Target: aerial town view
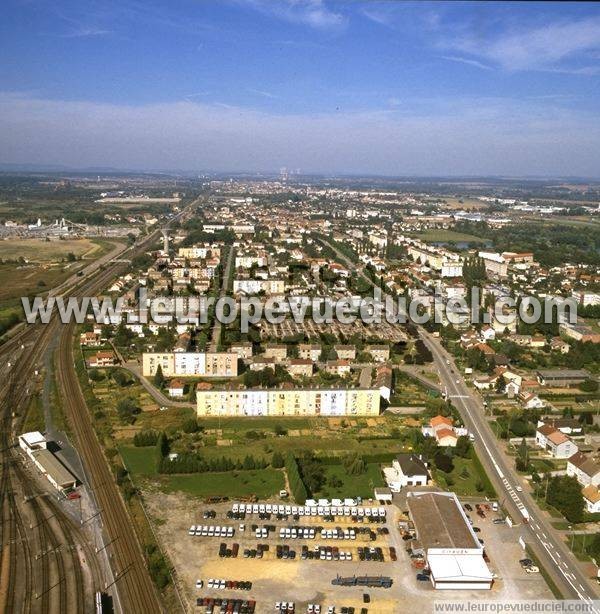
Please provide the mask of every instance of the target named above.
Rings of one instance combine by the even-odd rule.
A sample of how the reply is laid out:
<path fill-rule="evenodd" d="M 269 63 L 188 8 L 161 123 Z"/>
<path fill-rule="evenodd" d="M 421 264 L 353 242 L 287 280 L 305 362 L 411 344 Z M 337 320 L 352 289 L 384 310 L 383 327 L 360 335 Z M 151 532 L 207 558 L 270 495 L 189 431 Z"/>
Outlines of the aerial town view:
<path fill-rule="evenodd" d="M 394 2 L 356 0 L 82 1 L 8 1 L 3 5 L 0 101 L 0 613 L 47 614 L 225 613 L 394 614 L 440 612 L 600 612 L 600 5 L 592 3 Z"/>

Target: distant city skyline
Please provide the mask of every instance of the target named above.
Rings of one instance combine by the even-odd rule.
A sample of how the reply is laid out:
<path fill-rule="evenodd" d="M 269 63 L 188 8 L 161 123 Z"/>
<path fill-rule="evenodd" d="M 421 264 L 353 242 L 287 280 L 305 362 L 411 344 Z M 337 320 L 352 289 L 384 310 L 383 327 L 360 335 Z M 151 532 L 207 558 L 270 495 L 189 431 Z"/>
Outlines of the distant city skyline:
<path fill-rule="evenodd" d="M 600 163 L 600 6 L 592 3 L 437 3 L 235 0 L 220 2 L 65 1 L 60 3 L 6 1 L 0 28 L 4 51 L 0 63 L 0 165 L 25 165 L 231 172 L 278 172 L 281 167 L 319 174 L 403 176 L 563 176 L 598 177 Z"/>

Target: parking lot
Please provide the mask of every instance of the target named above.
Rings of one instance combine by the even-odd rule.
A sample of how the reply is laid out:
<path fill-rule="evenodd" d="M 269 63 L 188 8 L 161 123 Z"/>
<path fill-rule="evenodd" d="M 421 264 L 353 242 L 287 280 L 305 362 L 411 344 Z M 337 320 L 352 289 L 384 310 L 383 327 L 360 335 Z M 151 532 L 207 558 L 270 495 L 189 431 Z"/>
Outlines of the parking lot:
<path fill-rule="evenodd" d="M 430 611 L 435 600 L 464 599 L 523 599 L 553 597 L 539 574 L 528 574 L 518 565 L 524 554 L 518 543 L 518 529 L 492 522 L 499 515 L 487 510 L 478 516 L 475 509 L 469 513 L 488 554 L 490 568 L 497 576 L 491 591 L 435 591 L 429 582 L 416 580 L 416 575 L 422 571 L 406 551 L 408 541 L 403 541 L 398 525 L 407 520 L 402 501 L 384 507 L 385 515 L 369 519 L 365 508 L 382 506 L 366 504 L 361 514 L 336 510 L 335 516 L 294 514 L 286 509 L 260 513 L 260 509 L 240 512 L 233 502 L 205 505 L 183 496 L 174 494 L 158 499 L 148 498 L 150 515 L 157 520 L 155 528 L 178 573 L 182 596 L 189 605 L 189 611 L 205 612 L 207 607 L 195 605 L 198 598 L 237 599 L 256 602 L 255 612 L 275 612 L 276 603 L 294 604 L 294 612 L 307 612 L 311 606 L 318 605 L 323 614 L 333 607 L 336 613 L 351 612 L 388 613 Z M 337 576 L 344 578 L 392 578 L 392 587 L 332 585 Z M 251 589 L 239 588 L 240 583 L 251 583 Z M 203 586 L 195 587 L 198 580 Z"/>

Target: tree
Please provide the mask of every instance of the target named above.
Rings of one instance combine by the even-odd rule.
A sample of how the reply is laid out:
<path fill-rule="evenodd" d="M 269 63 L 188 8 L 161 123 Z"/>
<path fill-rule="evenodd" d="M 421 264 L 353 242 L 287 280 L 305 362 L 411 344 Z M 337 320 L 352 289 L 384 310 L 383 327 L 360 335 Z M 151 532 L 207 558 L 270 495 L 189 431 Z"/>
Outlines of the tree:
<path fill-rule="evenodd" d="M 575 477 L 563 475 L 552 477 L 549 482 L 548 489 L 547 502 L 561 512 L 568 521 L 575 523 L 582 522 L 584 515 L 584 501 L 580 486 Z"/>
<path fill-rule="evenodd" d="M 600 559 L 600 533 L 596 533 L 589 544 L 586 548 L 587 553 L 597 561 Z"/>
<path fill-rule="evenodd" d="M 271 466 L 274 468 L 281 468 L 284 466 L 285 462 L 283 457 L 280 452 L 274 452 L 271 459 Z"/>
<path fill-rule="evenodd" d="M 155 456 L 157 469 L 160 470 L 163 464 L 163 460 L 168 456 L 169 452 L 169 442 L 163 430 L 158 437 L 155 449 Z"/>
<path fill-rule="evenodd" d="M 254 459 L 252 456 L 248 455 L 244 458 L 243 465 L 243 469 L 246 470 L 251 470 L 256 468 L 256 464 Z"/>
<path fill-rule="evenodd" d="M 523 438 L 520 443 L 517 453 L 516 461 L 515 462 L 517 470 L 522 471 L 526 471 L 529 466 L 529 452 L 527 444 L 525 438 Z"/>
<path fill-rule="evenodd" d="M 123 387 L 129 385 L 132 381 L 128 374 L 123 371 L 119 369 L 114 369 L 111 374 L 112 379 L 120 386 Z"/>
<path fill-rule="evenodd" d="M 132 397 L 125 397 L 118 402 L 116 407 L 117 413 L 120 419 L 123 423 L 132 424 L 135 422 L 135 417 L 141 411 L 136 402 Z"/>
<path fill-rule="evenodd" d="M 468 436 L 464 435 L 459 437 L 458 437 L 456 445 L 454 451 L 456 455 L 463 458 L 467 458 L 469 456 L 471 448 L 471 442 Z"/>
<path fill-rule="evenodd" d="M 274 427 L 274 432 L 276 436 L 283 436 L 287 434 L 287 431 L 281 424 L 277 423 Z"/>
<path fill-rule="evenodd" d="M 454 465 L 451 456 L 440 450 L 436 453 L 434 458 L 434 462 L 437 468 L 445 473 L 451 473 L 454 468 Z"/>
<path fill-rule="evenodd" d="M 159 364 L 155 373 L 153 380 L 154 384 L 157 388 L 162 389 L 165 383 L 165 378 L 163 374 L 161 365 Z"/>
<path fill-rule="evenodd" d="M 366 471 L 366 465 L 363 459 L 356 453 L 349 456 L 343 461 L 343 465 L 348 475 L 360 475 Z"/>
<path fill-rule="evenodd" d="M 182 428 L 183 432 L 188 433 L 188 434 L 197 432 L 200 430 L 200 426 L 198 424 L 197 420 L 194 418 L 190 418 L 183 423 Z"/>

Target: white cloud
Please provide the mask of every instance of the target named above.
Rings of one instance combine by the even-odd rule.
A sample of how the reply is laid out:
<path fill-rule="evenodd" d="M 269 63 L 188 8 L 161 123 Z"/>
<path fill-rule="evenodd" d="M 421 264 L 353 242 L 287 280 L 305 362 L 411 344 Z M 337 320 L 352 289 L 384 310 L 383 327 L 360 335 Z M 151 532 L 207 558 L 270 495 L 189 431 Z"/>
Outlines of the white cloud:
<path fill-rule="evenodd" d="M 92 27 L 80 27 L 76 29 L 66 33 L 61 36 L 64 38 L 82 38 L 104 36 L 112 33 L 112 31 L 110 30 Z"/>
<path fill-rule="evenodd" d="M 440 56 L 445 60 L 468 65 L 481 69 L 486 70 L 492 70 L 492 67 L 476 60 L 466 58 L 458 56 Z"/>
<path fill-rule="evenodd" d="M 597 175 L 596 161 L 600 155 L 600 124 L 597 117 L 569 111 L 544 101 L 521 103 L 508 99 L 449 100 L 403 101 L 401 109 L 348 113 L 297 114 L 281 115 L 244 108 L 188 101 L 133 106 L 77 101 L 45 100 L 28 95 L 0 94 L 0 162 L 20 164 L 57 164 L 78 167 L 99 166 L 136 169 L 222 170 L 226 171 L 271 170 L 289 166 L 311 172 L 377 173 L 394 175 L 423 174 Z"/>
<path fill-rule="evenodd" d="M 600 49 L 600 18 L 592 17 L 578 20 L 563 20 L 530 27 L 510 28 L 506 27 L 497 34 L 484 37 L 466 34 L 448 39 L 443 43 L 448 47 L 489 61 L 508 71 L 541 70 L 548 70 L 581 74 L 595 74 L 597 66 L 580 65 L 594 59 L 592 55 Z"/>
<path fill-rule="evenodd" d="M 344 27 L 347 23 L 347 19 L 342 13 L 334 11 L 328 8 L 324 0 L 242 0 L 243 3 L 261 12 L 292 23 L 296 23 L 306 25 L 318 29 L 335 29 Z"/>

